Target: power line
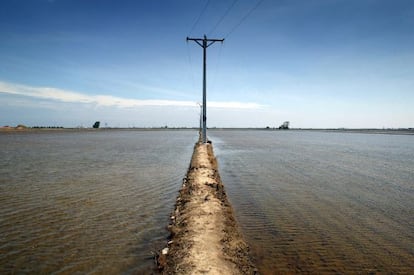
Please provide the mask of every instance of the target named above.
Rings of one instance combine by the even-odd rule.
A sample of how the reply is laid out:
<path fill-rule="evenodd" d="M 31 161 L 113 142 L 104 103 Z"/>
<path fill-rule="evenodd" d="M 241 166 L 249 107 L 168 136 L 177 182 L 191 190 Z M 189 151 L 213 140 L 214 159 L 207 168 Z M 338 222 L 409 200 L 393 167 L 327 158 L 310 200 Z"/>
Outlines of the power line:
<path fill-rule="evenodd" d="M 189 33 L 190 36 L 192 32 L 200 20 L 202 16 L 206 10 L 209 4 L 210 0 L 207 0 L 207 2 L 202 10 L 199 15 L 197 19 L 194 23 Z"/>
<path fill-rule="evenodd" d="M 194 90 L 195 86 L 195 83 L 193 69 L 191 54 L 190 49 L 188 44 L 188 40 L 187 42 L 187 53 L 189 68 L 189 72 L 191 79 L 192 87 Z"/>
<path fill-rule="evenodd" d="M 247 19 L 253 12 L 253 11 L 257 9 L 264 0 L 259 0 L 256 5 L 252 7 L 242 19 L 233 27 L 225 37 L 225 40 L 231 34 Z"/>
<path fill-rule="evenodd" d="M 222 52 L 222 50 L 225 44 L 223 43 L 221 43 L 219 48 L 217 60 L 215 64 L 215 65 L 214 69 L 212 73 L 211 82 L 210 87 L 211 85 L 211 90 L 215 90 L 216 86 L 217 75 L 218 75 L 220 64 Z"/>
<path fill-rule="evenodd" d="M 210 34 L 218 27 L 223 20 L 228 14 L 232 9 L 238 1 L 239 0 L 234 0 L 230 6 L 219 20 L 212 29 L 209 33 Z"/>

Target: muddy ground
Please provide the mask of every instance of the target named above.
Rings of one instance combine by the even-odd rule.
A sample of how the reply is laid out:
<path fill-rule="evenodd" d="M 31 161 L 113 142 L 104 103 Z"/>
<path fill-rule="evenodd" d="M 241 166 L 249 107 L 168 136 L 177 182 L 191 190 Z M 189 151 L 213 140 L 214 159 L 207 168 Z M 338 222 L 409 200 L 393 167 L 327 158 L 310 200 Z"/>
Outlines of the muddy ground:
<path fill-rule="evenodd" d="M 176 201 L 175 210 L 171 217 L 171 223 L 168 227 L 171 234 L 168 246 L 160 252 L 158 259 L 158 267 L 163 274 L 258 274 L 249 253 L 249 248 L 239 230 L 231 206 L 228 201 L 224 188 L 219 175 L 217 162 L 211 144 L 196 143 L 188 172 Z"/>

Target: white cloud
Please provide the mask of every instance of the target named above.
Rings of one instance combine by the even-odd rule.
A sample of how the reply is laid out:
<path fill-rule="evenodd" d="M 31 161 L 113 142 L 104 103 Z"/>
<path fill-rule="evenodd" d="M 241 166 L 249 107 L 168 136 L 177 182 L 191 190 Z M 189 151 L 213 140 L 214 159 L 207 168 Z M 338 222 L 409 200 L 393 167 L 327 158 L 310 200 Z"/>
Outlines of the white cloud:
<path fill-rule="evenodd" d="M 222 108 L 241 109 L 258 109 L 263 107 L 265 106 L 255 103 L 251 103 L 231 102 L 222 102 L 210 101 L 212 102 L 207 102 L 207 106 L 209 107 L 216 108 Z"/>
<path fill-rule="evenodd" d="M 165 106 L 188 107 L 195 107 L 199 105 L 196 102 L 190 101 L 164 100 L 150 99 L 152 100 L 144 100 L 124 98 L 108 95 L 90 95 L 77 92 L 47 87 L 35 87 L 11 83 L 3 82 L 0 81 L 0 93 L 3 93 L 17 95 L 32 97 L 42 99 L 58 101 L 69 103 L 93 104 L 99 106 L 129 108 L 145 106 Z M 264 106 L 256 103 L 231 102 L 208 102 L 208 107 L 215 108 L 240 109 L 258 109 Z"/>

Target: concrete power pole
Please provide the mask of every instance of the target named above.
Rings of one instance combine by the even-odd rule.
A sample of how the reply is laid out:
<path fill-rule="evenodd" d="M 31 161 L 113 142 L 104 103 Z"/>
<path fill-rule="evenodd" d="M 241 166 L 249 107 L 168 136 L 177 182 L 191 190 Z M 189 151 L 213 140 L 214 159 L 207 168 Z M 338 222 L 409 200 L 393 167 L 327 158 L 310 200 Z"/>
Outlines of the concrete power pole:
<path fill-rule="evenodd" d="M 187 41 L 194 41 L 203 48 L 203 102 L 202 106 L 203 114 L 202 120 L 203 124 L 202 131 L 202 141 L 203 143 L 207 143 L 206 125 L 206 111 L 207 107 L 206 102 L 206 49 L 210 46 L 216 42 L 222 42 L 225 40 L 223 39 L 207 39 L 206 35 L 204 35 L 204 38 L 191 38 L 187 37 Z"/>

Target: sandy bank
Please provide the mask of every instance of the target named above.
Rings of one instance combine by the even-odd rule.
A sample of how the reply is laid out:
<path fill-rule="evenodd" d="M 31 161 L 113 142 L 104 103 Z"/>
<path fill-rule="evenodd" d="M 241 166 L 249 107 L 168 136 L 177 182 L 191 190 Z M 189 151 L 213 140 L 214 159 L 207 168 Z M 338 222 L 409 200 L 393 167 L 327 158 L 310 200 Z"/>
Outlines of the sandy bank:
<path fill-rule="evenodd" d="M 169 229 L 171 233 L 171 240 L 168 246 L 168 253 L 164 254 L 160 253 L 158 261 L 163 274 L 255 274 L 256 271 L 249 256 L 249 249 L 238 230 L 232 209 L 227 199 L 218 171 L 217 162 L 215 158 L 211 144 L 196 144 L 190 166 L 182 187 L 177 198 L 175 210 L 171 218 Z"/>

